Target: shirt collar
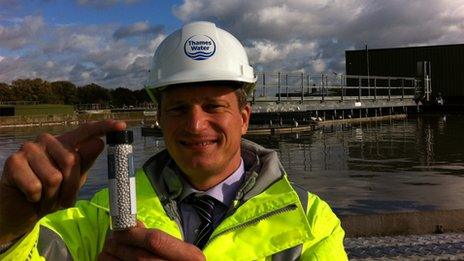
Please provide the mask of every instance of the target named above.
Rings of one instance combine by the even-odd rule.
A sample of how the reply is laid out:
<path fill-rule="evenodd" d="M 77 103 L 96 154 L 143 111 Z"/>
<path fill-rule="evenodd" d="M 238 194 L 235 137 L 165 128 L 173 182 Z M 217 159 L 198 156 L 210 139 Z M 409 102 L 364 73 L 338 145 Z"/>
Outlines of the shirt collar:
<path fill-rule="evenodd" d="M 244 163 L 243 159 L 241 159 L 240 165 L 236 171 L 223 181 L 211 188 L 206 191 L 201 191 L 197 190 L 190 185 L 180 174 L 177 174 L 181 180 L 183 187 L 181 195 L 180 193 L 179 201 L 181 201 L 189 195 L 193 193 L 200 193 L 208 195 L 214 198 L 225 205 L 225 206 L 229 206 L 235 197 L 235 195 L 241 184 L 243 180 L 245 172 Z"/>

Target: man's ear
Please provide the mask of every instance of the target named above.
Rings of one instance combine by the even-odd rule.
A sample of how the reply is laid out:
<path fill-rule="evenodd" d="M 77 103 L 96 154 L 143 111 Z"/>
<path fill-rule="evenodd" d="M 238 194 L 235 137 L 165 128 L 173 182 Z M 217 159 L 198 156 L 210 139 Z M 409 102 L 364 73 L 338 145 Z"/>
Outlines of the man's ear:
<path fill-rule="evenodd" d="M 249 103 L 247 103 L 241 110 L 242 124 L 241 133 L 242 135 L 246 134 L 248 129 L 250 117 L 251 117 L 251 107 Z"/>

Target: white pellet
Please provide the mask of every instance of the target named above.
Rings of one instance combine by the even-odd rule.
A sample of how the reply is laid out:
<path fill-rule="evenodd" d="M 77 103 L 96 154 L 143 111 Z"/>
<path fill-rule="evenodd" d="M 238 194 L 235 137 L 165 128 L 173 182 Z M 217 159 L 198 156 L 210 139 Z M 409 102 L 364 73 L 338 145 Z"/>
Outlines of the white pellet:
<path fill-rule="evenodd" d="M 128 164 L 133 164 L 132 153 L 132 145 L 128 144 L 118 144 L 113 146 L 108 147 L 109 164 L 114 164 L 115 180 L 110 180 L 109 189 L 110 202 L 111 228 L 114 230 L 122 230 L 136 226 L 135 199 L 130 196 L 135 194 L 135 178 L 133 172 L 133 167 Z M 114 163 L 110 159 L 111 155 L 114 155 Z M 134 190 L 133 194 L 130 190 Z"/>

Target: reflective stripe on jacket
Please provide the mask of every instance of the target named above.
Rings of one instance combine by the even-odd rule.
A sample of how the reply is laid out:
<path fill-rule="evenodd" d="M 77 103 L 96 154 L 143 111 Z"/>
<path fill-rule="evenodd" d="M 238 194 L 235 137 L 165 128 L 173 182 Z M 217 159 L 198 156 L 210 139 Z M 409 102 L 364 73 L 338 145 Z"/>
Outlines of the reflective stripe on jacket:
<path fill-rule="evenodd" d="M 293 186 L 287 179 L 276 153 L 244 139 L 242 145 L 242 155 L 247 171 L 247 178 L 237 195 L 225 218 L 214 231 L 203 251 L 208 260 L 347 260 L 343 245 L 344 232 L 339 220 L 326 203 L 316 196 Z M 31 232 L 18 241 L 14 246 L 0 256 L 1 260 L 39 260 L 43 259 L 52 260 L 96 260 L 109 231 L 108 191 L 104 189 L 96 194 L 90 201 L 78 201 L 75 207 L 53 213 L 41 219 Z M 175 188 L 180 184 L 170 169 L 165 167 L 170 159 L 166 151 L 156 155 L 145 164 L 143 169 L 137 171 L 137 215 L 147 228 L 157 228 L 181 240 L 183 236 L 175 200 L 177 192 Z"/>

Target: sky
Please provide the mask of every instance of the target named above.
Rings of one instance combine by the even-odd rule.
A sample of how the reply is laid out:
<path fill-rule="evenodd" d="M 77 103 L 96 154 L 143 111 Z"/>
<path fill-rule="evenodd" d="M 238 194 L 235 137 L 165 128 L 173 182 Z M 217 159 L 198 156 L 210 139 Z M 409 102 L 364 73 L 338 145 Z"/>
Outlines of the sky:
<path fill-rule="evenodd" d="M 174 1 L 144 0 L 0 0 L 0 82 L 11 83 L 14 79 L 39 78 L 49 81 L 67 80 L 79 86 L 95 83 L 107 88 L 126 87 L 132 89 L 141 89 L 147 80 L 151 59 L 156 48 L 165 37 L 186 23 L 201 20 L 213 22 L 237 37 L 245 47 L 252 65 L 257 71 L 272 72 L 302 72 L 310 74 L 345 72 L 345 50 L 364 49 L 367 43 L 369 49 L 427 45 L 464 44 L 464 0 L 178 0 Z"/>

